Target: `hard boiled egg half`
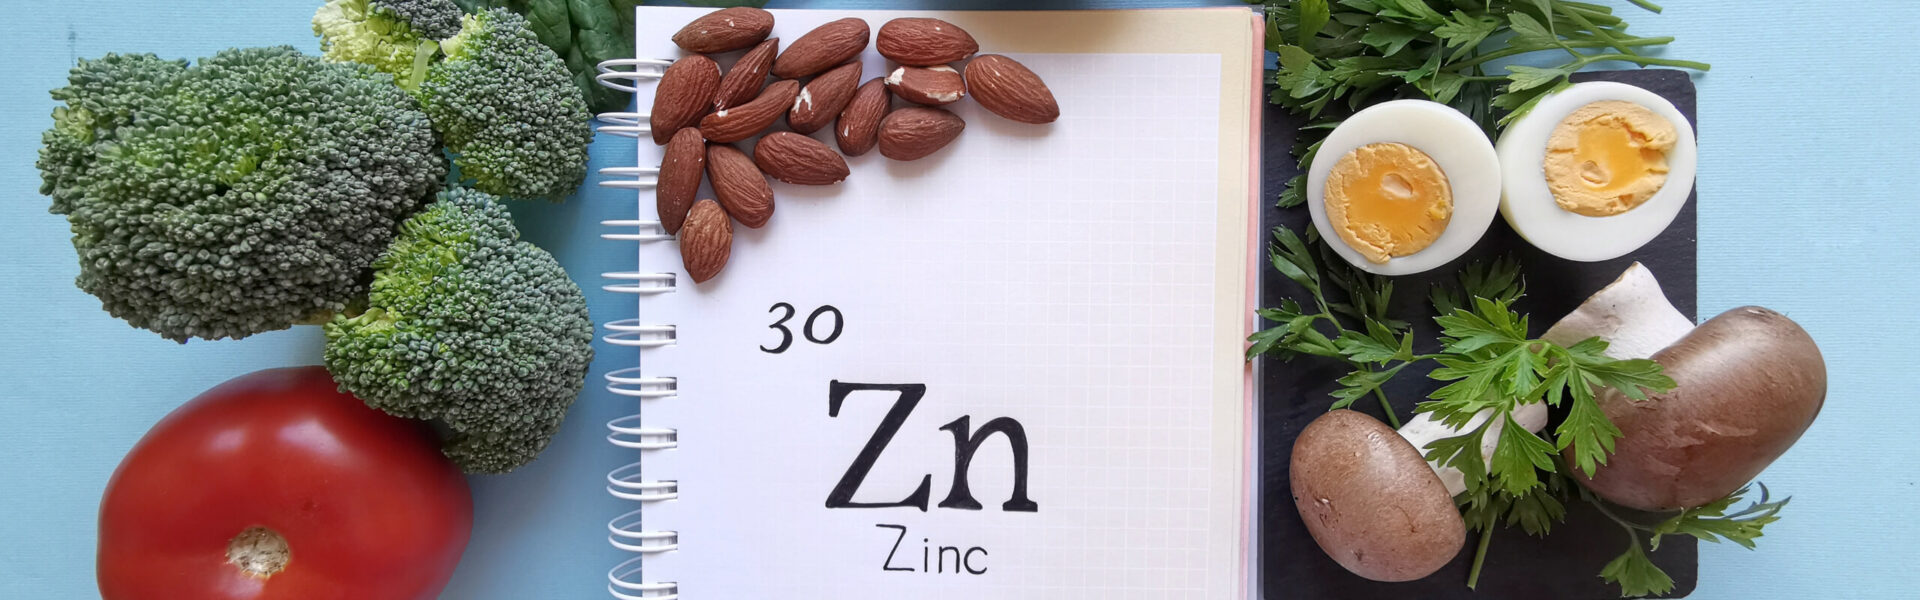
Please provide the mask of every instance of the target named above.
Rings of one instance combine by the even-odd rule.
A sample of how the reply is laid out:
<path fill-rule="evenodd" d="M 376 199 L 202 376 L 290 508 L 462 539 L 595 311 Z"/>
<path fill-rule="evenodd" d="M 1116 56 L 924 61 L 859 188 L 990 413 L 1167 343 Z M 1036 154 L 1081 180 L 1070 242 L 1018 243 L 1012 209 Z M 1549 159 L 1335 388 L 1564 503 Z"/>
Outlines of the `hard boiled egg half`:
<path fill-rule="evenodd" d="M 1384 275 L 1406 275 L 1434 269 L 1461 256 L 1482 237 L 1498 209 L 1501 190 L 1500 168 L 1492 142 L 1470 118 L 1446 105 L 1424 100 L 1396 100 L 1369 107 L 1347 118 L 1323 142 L 1309 168 L 1307 195 L 1311 216 L 1322 238 L 1346 261 L 1366 271 Z"/>
<path fill-rule="evenodd" d="M 1619 257 L 1640 248 L 1664 231 L 1684 206 L 1693 188 L 1697 155 L 1693 130 L 1684 116 L 1667 100 L 1643 88 L 1612 82 L 1579 83 L 1542 98 L 1531 111 L 1509 125 L 1496 146 L 1505 177 L 1501 213 L 1512 228 L 1533 245 L 1555 256 L 1576 261 L 1600 261 Z"/>

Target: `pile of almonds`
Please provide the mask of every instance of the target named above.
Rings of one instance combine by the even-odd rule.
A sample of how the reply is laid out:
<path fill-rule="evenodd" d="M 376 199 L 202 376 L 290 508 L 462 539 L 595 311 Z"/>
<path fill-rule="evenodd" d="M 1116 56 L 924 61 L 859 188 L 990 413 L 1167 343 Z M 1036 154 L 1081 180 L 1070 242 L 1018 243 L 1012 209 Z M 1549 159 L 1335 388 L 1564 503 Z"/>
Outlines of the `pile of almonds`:
<path fill-rule="evenodd" d="M 763 227 L 771 218 L 775 202 L 767 176 L 789 184 L 828 185 L 842 181 L 851 174 L 843 156 L 859 156 L 876 148 L 888 159 L 908 161 L 929 156 L 955 140 L 966 126 L 960 117 L 939 107 L 971 96 L 986 110 L 1015 121 L 1042 125 L 1058 119 L 1059 108 L 1049 89 L 1033 72 L 1015 60 L 999 55 L 974 56 L 980 49 L 972 36 L 953 24 L 934 18 L 897 18 L 882 25 L 873 43 L 881 55 L 898 65 L 888 76 L 859 83 L 863 65 L 857 59 L 869 43 L 869 25 L 860 18 L 841 19 L 816 27 L 780 51 L 778 38 L 768 39 L 774 24 L 773 14 L 757 8 L 739 7 L 714 11 L 686 25 L 672 40 L 691 55 L 676 61 L 661 75 L 650 115 L 653 141 L 666 147 L 657 189 L 657 207 L 664 229 L 679 238 L 685 268 L 697 284 L 715 277 L 729 261 L 733 221 L 751 228 Z M 746 50 L 724 75 L 710 55 Z M 810 135 L 832 124 L 839 153 Z M 703 174 L 712 185 L 715 198 L 696 200 Z M 761 136 L 749 155 L 732 144 Z M 766 133 L 785 115 L 787 130 Z M 917 106 L 893 108 L 892 96 Z M 967 60 L 962 72 L 951 64 Z"/>

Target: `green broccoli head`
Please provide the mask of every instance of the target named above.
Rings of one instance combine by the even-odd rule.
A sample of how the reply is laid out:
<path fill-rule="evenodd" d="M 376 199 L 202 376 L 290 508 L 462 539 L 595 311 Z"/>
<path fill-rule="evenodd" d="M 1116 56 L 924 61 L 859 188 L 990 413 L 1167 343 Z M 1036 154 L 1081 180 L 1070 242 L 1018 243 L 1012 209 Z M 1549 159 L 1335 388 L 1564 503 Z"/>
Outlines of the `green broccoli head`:
<path fill-rule="evenodd" d="M 438 421 L 451 432 L 443 451 L 470 473 L 508 472 L 533 460 L 552 438 L 582 387 L 592 355 L 593 330 L 582 293 L 549 253 L 521 240 L 505 208 L 491 196 L 477 191 L 459 189 L 441 193 L 437 201 L 402 224 L 400 236 L 375 264 L 376 272 L 366 311 L 356 316 L 341 315 L 326 325 L 325 364 L 342 388 L 373 407 L 398 416 Z"/>
<path fill-rule="evenodd" d="M 462 178 L 473 181 L 473 188 L 502 197 L 559 200 L 572 193 L 586 177 L 587 148 L 593 139 L 586 103 L 560 58 L 539 42 L 524 18 L 505 9 L 493 9 L 464 17 L 460 33 L 442 42 L 445 59 L 431 66 L 418 91 L 422 104 L 451 151 Z"/>
<path fill-rule="evenodd" d="M 393 75 L 401 86 L 410 90 L 417 88 L 431 62 L 439 51 L 438 42 L 459 33 L 461 10 L 450 0 L 329 0 L 313 15 L 312 26 L 315 34 L 320 36 L 324 57 L 335 62 L 355 62 L 370 65 L 383 72 Z"/>
<path fill-rule="evenodd" d="M 108 313 L 173 340 L 235 338 L 286 327 L 339 310 L 366 290 L 369 267 L 394 235 L 400 221 L 419 208 L 445 177 L 446 167 L 426 114 L 386 76 L 359 65 L 331 64 L 284 47 L 225 50 L 192 66 L 147 55 L 112 55 L 82 62 L 72 70 L 69 85 L 51 94 L 65 105 L 55 110 L 53 127 L 44 133 L 38 165 L 53 213 L 67 216 L 80 265 L 77 287 L 99 298 Z"/>
<path fill-rule="evenodd" d="M 389 15 L 426 37 L 437 40 L 448 38 L 458 33 L 463 12 L 452 0 L 369 0 L 374 13 Z"/>

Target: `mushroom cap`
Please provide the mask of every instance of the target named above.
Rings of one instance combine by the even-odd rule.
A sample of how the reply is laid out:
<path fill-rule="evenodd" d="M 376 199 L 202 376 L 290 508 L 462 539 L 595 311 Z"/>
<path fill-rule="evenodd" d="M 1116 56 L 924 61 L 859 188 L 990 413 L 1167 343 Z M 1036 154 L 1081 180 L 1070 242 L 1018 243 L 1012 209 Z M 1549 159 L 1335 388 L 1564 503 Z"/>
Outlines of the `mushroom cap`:
<path fill-rule="evenodd" d="M 1826 366 L 1817 345 L 1803 329 L 1779 312 L 1752 306 L 1732 309 L 1709 320 L 1652 357 L 1676 383 L 1674 390 L 1636 402 L 1613 390 L 1605 390 L 1597 400 L 1607 416 L 1623 433 L 1611 458 L 1589 479 L 1575 469 L 1575 474 L 1589 489 L 1610 502 L 1640 510 L 1665 511 L 1701 506 L 1742 488 L 1797 441 L 1822 408 L 1826 392 Z"/>
<path fill-rule="evenodd" d="M 1408 581 L 1431 575 L 1454 558 L 1465 542 L 1465 524 L 1445 486 L 1411 444 L 1376 419 L 1350 410 L 1333 410 L 1315 420 L 1304 429 L 1294 443 L 1291 458 L 1291 488 L 1295 503 L 1310 534 L 1328 555 L 1351 572 L 1371 580 L 1391 582 Z"/>

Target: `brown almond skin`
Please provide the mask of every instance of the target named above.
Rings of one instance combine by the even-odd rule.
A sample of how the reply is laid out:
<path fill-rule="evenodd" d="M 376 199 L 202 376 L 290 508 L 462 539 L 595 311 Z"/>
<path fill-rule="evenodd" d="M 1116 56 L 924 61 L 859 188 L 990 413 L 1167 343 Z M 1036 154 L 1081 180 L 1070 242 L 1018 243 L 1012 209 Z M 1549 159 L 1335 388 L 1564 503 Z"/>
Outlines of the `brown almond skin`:
<path fill-rule="evenodd" d="M 694 20 L 684 27 L 672 37 L 674 43 L 689 52 L 701 54 L 722 53 L 754 46 L 769 35 L 774 25 L 774 16 L 769 12 L 758 8 L 746 7 L 733 7 L 712 12 Z"/>
<path fill-rule="evenodd" d="M 663 145 L 682 128 L 693 125 L 712 108 L 711 100 L 718 91 L 720 76 L 718 64 L 704 56 L 694 55 L 678 59 L 664 71 L 657 87 L 649 119 L 653 139 L 657 145 Z"/>
<path fill-rule="evenodd" d="M 932 67 L 901 66 L 888 76 L 886 81 L 891 92 L 906 101 L 929 106 L 941 106 L 958 101 L 966 95 L 966 86 L 961 73 L 944 64 Z"/>
<path fill-rule="evenodd" d="M 977 57 L 966 65 L 965 76 L 967 91 L 981 106 L 996 114 L 1014 121 L 1033 124 L 1051 123 L 1059 117 L 1060 111 L 1056 100 L 1044 82 L 1028 68 L 1013 59 L 1000 55 L 989 54 Z"/>
<path fill-rule="evenodd" d="M 794 40 L 777 58 L 772 69 L 772 75 L 784 79 L 796 79 L 821 73 L 855 58 L 867 47 L 870 31 L 867 22 L 858 18 L 845 18 L 824 24 Z"/>
<path fill-rule="evenodd" d="M 960 117 L 943 109 L 919 107 L 908 107 L 891 112 L 881 122 L 878 133 L 878 147 L 882 155 L 893 160 L 910 161 L 930 155 L 951 143 L 964 130 L 965 124 Z"/>
<path fill-rule="evenodd" d="M 683 225 L 687 215 L 696 198 L 707 159 L 704 139 L 697 128 L 687 127 L 676 132 L 667 144 L 656 187 L 656 200 L 658 215 L 667 234 L 677 234 Z"/>
<path fill-rule="evenodd" d="M 729 145 L 715 144 L 707 147 L 706 168 L 717 200 L 731 217 L 750 228 L 759 228 L 766 224 L 774 212 L 774 196 L 765 176 L 746 154 Z"/>
<path fill-rule="evenodd" d="M 803 134 L 810 134 L 828 125 L 841 111 L 852 98 L 862 71 L 862 62 L 855 61 L 830 70 L 814 79 L 803 87 L 788 115 L 788 125 L 793 131 Z"/>
<path fill-rule="evenodd" d="M 1401 582 L 1427 577 L 1450 562 L 1465 544 L 1465 524 L 1444 484 L 1410 443 L 1375 418 L 1350 410 L 1332 410 L 1314 420 L 1299 434 L 1291 450 L 1289 479 L 1294 503 L 1309 533 L 1326 554 L 1354 574 L 1376 581 Z"/>
<path fill-rule="evenodd" d="M 714 108 L 718 110 L 747 103 L 759 95 L 763 88 L 773 61 L 778 52 L 779 38 L 773 38 L 762 42 L 740 58 L 722 78 L 714 102 Z"/>
<path fill-rule="evenodd" d="M 871 150 L 877 143 L 880 124 L 889 111 L 891 95 L 884 84 L 884 78 L 876 77 L 861 85 L 837 118 L 835 134 L 837 144 L 844 155 L 851 156 L 860 156 Z"/>
<path fill-rule="evenodd" d="M 1828 382 L 1824 359 L 1811 337 L 1798 325 L 1778 312 L 1750 306 L 1732 309 L 1705 322 L 1678 341 L 1651 356 L 1676 383 L 1676 388 L 1637 402 L 1609 388 L 1596 398 L 1602 411 L 1623 432 L 1607 462 L 1589 479 L 1577 468 L 1569 469 L 1587 488 L 1611 502 L 1639 510 L 1670 511 L 1708 504 L 1744 487 L 1799 439 L 1823 407 Z M 1571 447 L 1562 453 L 1568 465 L 1575 464 Z"/>
<path fill-rule="evenodd" d="M 774 132 L 763 137 L 754 148 L 754 163 L 766 174 L 783 182 L 805 185 L 829 185 L 846 179 L 850 172 L 843 158 L 823 143 L 810 137 L 790 132 Z"/>
<path fill-rule="evenodd" d="M 730 143 L 746 139 L 765 130 L 787 112 L 799 90 L 799 83 L 791 80 L 782 80 L 768 87 L 753 101 L 710 114 L 700 120 L 699 128 L 709 141 L 719 143 Z"/>
<path fill-rule="evenodd" d="M 732 222 L 724 210 L 714 199 L 703 199 L 694 204 L 687 217 L 685 225 L 680 235 L 680 248 L 685 268 L 696 284 L 714 278 L 725 266 L 729 260 L 732 237 Z"/>
<path fill-rule="evenodd" d="M 979 46 L 975 39 L 963 29 L 947 21 L 931 18 L 897 18 L 884 23 L 876 35 L 875 46 L 880 54 L 900 64 L 919 66 L 930 66 L 958 62 L 978 52 Z"/>

